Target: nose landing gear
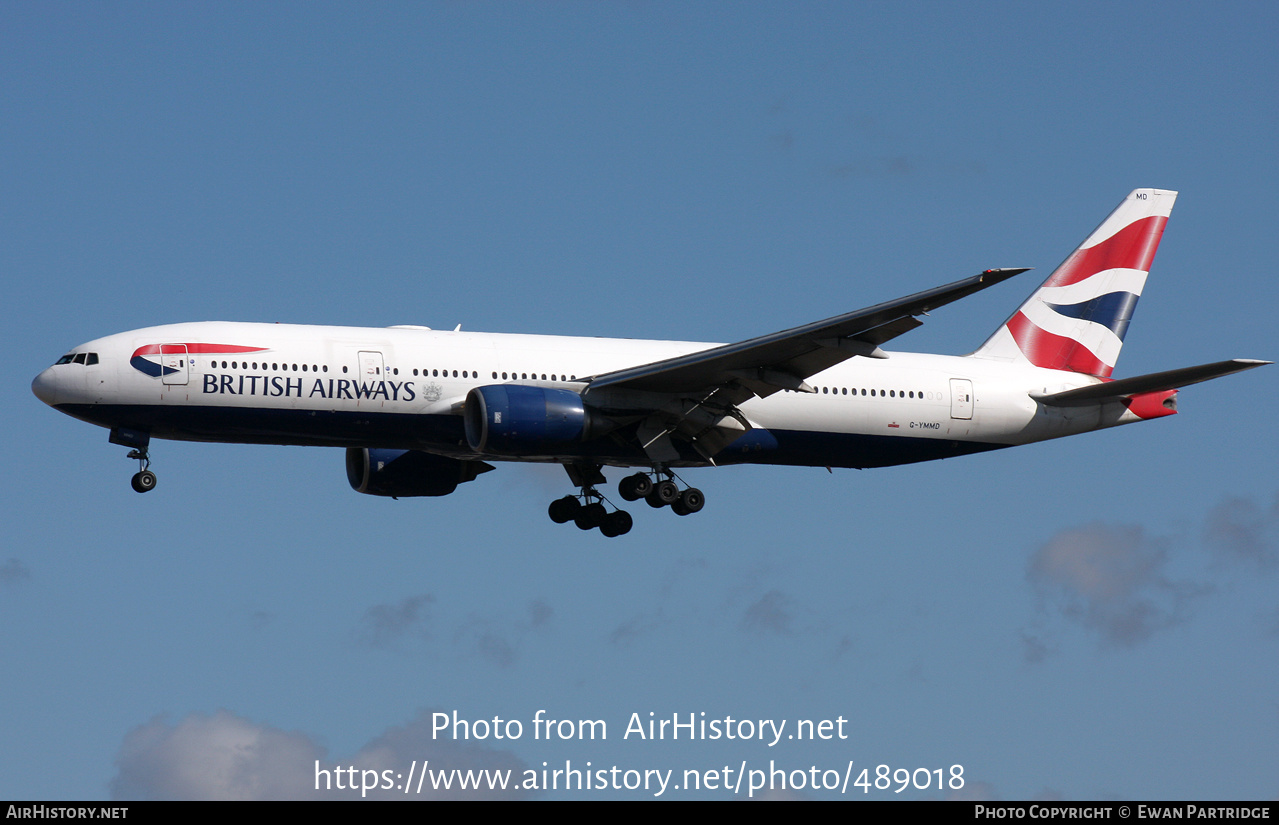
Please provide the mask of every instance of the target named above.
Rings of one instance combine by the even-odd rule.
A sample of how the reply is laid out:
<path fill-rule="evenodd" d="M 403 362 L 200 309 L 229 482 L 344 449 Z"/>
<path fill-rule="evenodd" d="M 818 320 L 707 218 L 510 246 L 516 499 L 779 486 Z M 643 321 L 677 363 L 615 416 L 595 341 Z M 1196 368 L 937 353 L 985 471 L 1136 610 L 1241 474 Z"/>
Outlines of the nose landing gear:
<path fill-rule="evenodd" d="M 133 448 L 127 455 L 127 459 L 135 459 L 139 461 L 139 471 L 131 478 L 131 486 L 137 493 L 146 493 L 153 489 L 157 483 L 156 475 L 148 469 L 150 462 L 148 452 L 150 436 L 148 432 L 134 430 L 123 428 L 115 428 L 110 431 L 109 442 Z"/>
<path fill-rule="evenodd" d="M 149 468 L 149 458 L 146 451 L 134 449 L 128 454 L 127 458 L 139 460 L 140 470 L 131 478 L 131 486 L 137 493 L 144 493 L 154 489 L 157 483 L 157 477 Z"/>

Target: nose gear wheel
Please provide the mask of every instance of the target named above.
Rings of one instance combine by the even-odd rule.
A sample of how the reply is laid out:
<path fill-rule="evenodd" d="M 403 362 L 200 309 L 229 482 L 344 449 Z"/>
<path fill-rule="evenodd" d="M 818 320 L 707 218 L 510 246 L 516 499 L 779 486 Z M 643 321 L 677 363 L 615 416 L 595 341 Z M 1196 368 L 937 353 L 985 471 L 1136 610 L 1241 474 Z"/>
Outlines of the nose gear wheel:
<path fill-rule="evenodd" d="M 131 486 L 137 493 L 147 493 L 157 485 L 157 477 L 149 468 L 150 461 L 146 450 L 133 449 L 126 458 L 138 460 L 140 469 L 131 479 Z"/>

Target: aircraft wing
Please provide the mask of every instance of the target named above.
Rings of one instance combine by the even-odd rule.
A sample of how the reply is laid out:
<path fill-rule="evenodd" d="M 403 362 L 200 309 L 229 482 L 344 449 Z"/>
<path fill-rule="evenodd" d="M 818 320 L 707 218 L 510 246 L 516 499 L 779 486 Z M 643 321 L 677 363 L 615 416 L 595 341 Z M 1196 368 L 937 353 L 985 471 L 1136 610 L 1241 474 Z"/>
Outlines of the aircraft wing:
<path fill-rule="evenodd" d="M 1272 363 L 1268 361 L 1249 359 L 1234 359 L 1116 380 L 1046 395 L 1031 393 L 1031 397 L 1045 405 L 1062 407 L 1083 406 L 1126 398 L 1138 394 L 1165 391 L 1180 388 L 1226 375 Z"/>
<path fill-rule="evenodd" d="M 662 393 L 705 393 L 719 391 L 719 399 L 739 403 L 756 394 L 762 398 L 784 389 L 813 392 L 804 379 L 857 355 L 882 358 L 887 357 L 877 346 L 923 324 L 915 317 L 1015 276 L 1029 268 L 991 269 L 972 277 L 881 304 L 752 339 L 592 377 L 586 392 L 586 398 L 603 390 L 632 390 Z M 727 391 L 739 387 L 744 391 Z"/>

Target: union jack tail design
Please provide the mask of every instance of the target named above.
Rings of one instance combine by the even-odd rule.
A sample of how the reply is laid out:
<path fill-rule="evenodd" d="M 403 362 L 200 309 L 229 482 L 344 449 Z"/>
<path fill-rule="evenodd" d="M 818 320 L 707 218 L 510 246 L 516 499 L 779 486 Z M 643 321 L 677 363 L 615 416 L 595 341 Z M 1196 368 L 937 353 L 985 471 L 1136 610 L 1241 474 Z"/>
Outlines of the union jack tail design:
<path fill-rule="evenodd" d="M 1102 378 L 1110 378 L 1134 310 L 1177 195 L 1174 191 L 1151 189 L 1135 189 L 1050 276 L 1038 290 L 972 355 L 997 360 L 1028 362 L 1038 367 L 1073 371 Z"/>

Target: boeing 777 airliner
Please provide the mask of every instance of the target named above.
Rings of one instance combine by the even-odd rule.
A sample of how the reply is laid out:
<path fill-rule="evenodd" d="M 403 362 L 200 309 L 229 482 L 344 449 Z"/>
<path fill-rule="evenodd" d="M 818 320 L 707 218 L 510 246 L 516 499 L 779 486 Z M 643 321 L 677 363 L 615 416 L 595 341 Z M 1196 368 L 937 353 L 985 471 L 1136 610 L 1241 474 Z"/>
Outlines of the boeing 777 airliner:
<path fill-rule="evenodd" d="M 440 496 L 492 469 L 491 460 L 561 463 L 578 491 L 550 504 L 550 518 L 615 537 L 631 530 L 631 515 L 605 506 L 603 466 L 641 468 L 619 482 L 620 497 L 687 515 L 703 508 L 702 492 L 682 485 L 675 469 L 739 463 L 865 468 L 932 460 L 1039 441 L 1174 414 L 1178 388 L 1271 362 L 1236 359 L 1112 381 L 1112 371 L 1176 196 L 1171 190 L 1135 189 L 982 346 L 966 357 L 886 352 L 880 346 L 922 324 L 917 317 L 1027 270 L 1000 269 L 864 309 L 730 345 L 441 331 L 411 325 L 379 329 L 220 322 L 184 323 L 119 333 L 77 346 L 34 379 L 33 391 L 42 401 L 74 417 L 102 426 L 141 463 L 132 487 L 142 493 L 156 486 L 148 452 L 151 439 L 346 447 L 347 478 L 358 492 L 384 496 Z"/>

